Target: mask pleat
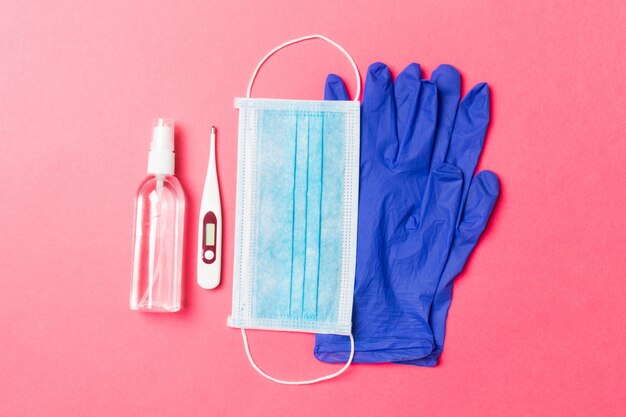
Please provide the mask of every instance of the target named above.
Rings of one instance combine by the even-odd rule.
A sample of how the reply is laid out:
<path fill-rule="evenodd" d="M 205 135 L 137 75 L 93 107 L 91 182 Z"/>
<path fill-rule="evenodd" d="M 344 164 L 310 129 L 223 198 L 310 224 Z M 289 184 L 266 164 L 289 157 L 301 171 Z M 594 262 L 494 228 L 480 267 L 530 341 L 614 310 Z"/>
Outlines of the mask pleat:
<path fill-rule="evenodd" d="M 309 126 L 308 130 L 309 140 L 309 159 L 308 163 L 309 171 L 308 191 L 307 200 L 308 204 L 307 231 L 307 259 L 306 278 L 303 289 L 303 316 L 310 319 L 316 318 L 318 305 L 318 292 L 321 245 L 322 218 L 321 214 L 323 186 L 323 159 L 324 139 L 322 131 L 323 121 L 323 116 L 318 113 L 309 118 Z"/>
<path fill-rule="evenodd" d="M 320 261 L 319 281 L 316 289 L 318 293 L 318 314 L 323 317 L 334 317 L 337 313 L 337 297 L 333 292 L 338 289 L 341 277 L 343 221 L 342 212 L 336 209 L 343 207 L 343 181 L 344 149 L 345 141 L 341 140 L 344 134 L 343 117 L 338 117 L 335 113 L 325 114 L 324 123 L 320 131 L 324 137 L 334 139 L 324 141 L 324 169 L 322 177 L 323 189 L 323 197 L 321 207 L 321 214 L 322 220 L 320 234 Z"/>
<path fill-rule="evenodd" d="M 323 186 L 324 166 L 324 152 L 325 148 L 324 144 L 325 140 L 324 129 L 324 117 L 322 113 L 320 132 L 320 138 L 319 167 L 320 165 L 319 180 L 320 188 L 319 195 L 318 218 L 318 230 L 317 237 L 318 235 L 317 252 L 317 266 L 315 288 L 315 317 L 318 318 L 319 308 L 319 285 L 320 281 L 321 259 L 322 229 L 322 220 L 323 194 L 324 190 Z"/>
<path fill-rule="evenodd" d="M 256 166 L 257 185 L 259 189 L 256 212 L 258 217 L 256 224 L 254 249 L 256 253 L 254 274 L 255 290 L 257 294 L 253 307 L 254 313 L 260 317 L 288 317 L 290 310 L 291 279 L 292 267 L 294 235 L 294 187 L 297 174 L 295 160 L 297 141 L 296 123 L 293 116 L 279 111 L 260 112 L 258 127 Z M 282 157 L 286 152 L 292 153 L 292 158 Z"/>

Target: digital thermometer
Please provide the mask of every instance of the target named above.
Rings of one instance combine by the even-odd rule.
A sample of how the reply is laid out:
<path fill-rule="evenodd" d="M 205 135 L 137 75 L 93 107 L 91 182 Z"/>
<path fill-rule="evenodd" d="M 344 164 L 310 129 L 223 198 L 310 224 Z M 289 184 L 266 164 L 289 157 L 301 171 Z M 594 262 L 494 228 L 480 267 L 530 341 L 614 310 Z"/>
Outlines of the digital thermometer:
<path fill-rule="evenodd" d="M 207 172 L 200 209 L 198 232 L 198 250 L 197 273 L 197 281 L 199 286 L 205 289 L 212 289 L 218 286 L 220 282 L 222 242 L 222 220 L 219 187 L 217 175 L 215 149 L 216 129 L 212 125 L 210 140 L 210 152 Z"/>

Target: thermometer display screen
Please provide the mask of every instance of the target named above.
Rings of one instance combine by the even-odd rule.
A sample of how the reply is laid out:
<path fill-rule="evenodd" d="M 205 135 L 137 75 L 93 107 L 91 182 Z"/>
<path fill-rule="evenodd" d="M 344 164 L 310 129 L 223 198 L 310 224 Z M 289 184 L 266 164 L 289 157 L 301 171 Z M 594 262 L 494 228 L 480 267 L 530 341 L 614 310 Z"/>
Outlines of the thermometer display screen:
<path fill-rule="evenodd" d="M 209 224 L 205 224 L 205 245 L 208 246 L 213 246 L 215 243 L 215 224 L 211 223 L 207 223 Z"/>

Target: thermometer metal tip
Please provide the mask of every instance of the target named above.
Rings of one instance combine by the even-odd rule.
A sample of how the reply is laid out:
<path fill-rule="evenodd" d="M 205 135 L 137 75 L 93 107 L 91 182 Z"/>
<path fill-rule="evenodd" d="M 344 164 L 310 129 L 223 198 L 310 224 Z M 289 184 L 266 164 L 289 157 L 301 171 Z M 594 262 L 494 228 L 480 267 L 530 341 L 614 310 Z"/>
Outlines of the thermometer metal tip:
<path fill-rule="evenodd" d="M 211 126 L 211 135 L 215 135 L 216 134 L 216 130 L 215 126 Z"/>

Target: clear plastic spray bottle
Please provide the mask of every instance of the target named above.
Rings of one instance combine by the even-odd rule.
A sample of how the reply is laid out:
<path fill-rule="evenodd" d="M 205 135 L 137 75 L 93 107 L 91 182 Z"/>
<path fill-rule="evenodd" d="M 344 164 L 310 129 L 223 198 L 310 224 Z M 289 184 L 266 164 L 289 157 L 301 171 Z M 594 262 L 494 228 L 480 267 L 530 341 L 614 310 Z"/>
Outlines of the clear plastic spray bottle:
<path fill-rule="evenodd" d="M 130 309 L 152 312 L 177 312 L 181 305 L 181 288 L 182 254 L 185 202 L 183 190 L 174 173 L 174 121 L 165 119 L 157 119 L 153 125 L 152 138 L 148 162 L 148 176 L 140 185 L 137 192 L 135 207 L 135 224 L 134 229 L 132 281 L 130 299 Z"/>

